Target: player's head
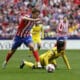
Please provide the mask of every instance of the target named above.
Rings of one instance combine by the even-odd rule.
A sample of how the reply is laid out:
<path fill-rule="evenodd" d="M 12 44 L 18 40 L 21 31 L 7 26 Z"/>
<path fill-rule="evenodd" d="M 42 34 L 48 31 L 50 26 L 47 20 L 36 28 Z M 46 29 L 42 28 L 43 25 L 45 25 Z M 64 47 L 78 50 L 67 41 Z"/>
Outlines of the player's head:
<path fill-rule="evenodd" d="M 64 50 L 65 41 L 63 40 L 58 40 L 57 43 L 57 49 L 60 53 L 61 50 Z"/>
<path fill-rule="evenodd" d="M 32 10 L 32 17 L 35 18 L 39 17 L 40 11 L 38 9 L 34 8 Z"/>

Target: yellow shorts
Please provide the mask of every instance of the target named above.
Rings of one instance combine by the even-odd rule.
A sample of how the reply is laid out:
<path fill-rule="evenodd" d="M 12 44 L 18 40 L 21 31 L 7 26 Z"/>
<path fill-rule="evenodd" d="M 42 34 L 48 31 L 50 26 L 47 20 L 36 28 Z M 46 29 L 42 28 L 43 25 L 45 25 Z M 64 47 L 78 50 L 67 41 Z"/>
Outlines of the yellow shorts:
<path fill-rule="evenodd" d="M 33 42 L 36 43 L 41 43 L 41 38 L 39 37 L 32 37 Z"/>

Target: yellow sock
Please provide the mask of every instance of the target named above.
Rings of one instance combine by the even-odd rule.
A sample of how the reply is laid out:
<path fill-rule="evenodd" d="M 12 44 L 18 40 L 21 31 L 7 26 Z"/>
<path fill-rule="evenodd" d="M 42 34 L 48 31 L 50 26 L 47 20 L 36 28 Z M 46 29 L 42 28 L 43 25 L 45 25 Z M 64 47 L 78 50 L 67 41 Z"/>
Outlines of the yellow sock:
<path fill-rule="evenodd" d="M 34 64 L 32 62 L 24 61 L 24 63 L 27 67 L 28 66 L 32 68 Z"/>

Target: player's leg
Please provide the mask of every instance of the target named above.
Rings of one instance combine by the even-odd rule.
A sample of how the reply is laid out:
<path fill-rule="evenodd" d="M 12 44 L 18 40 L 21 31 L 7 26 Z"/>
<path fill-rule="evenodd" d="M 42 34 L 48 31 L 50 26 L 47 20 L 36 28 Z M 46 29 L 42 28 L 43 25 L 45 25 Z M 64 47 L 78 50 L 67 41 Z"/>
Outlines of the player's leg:
<path fill-rule="evenodd" d="M 41 41 L 40 37 L 32 37 L 32 40 L 34 44 L 35 48 L 35 49 L 40 50 L 41 46 Z"/>
<path fill-rule="evenodd" d="M 37 49 L 36 39 L 32 36 L 32 40 L 34 45 L 34 48 Z M 28 51 L 29 55 L 27 56 L 30 57 L 32 56 L 32 52 L 30 48 Z"/>
<path fill-rule="evenodd" d="M 38 67 L 41 67 L 39 56 L 38 50 L 35 50 L 34 45 L 33 47 L 33 43 L 29 43 L 29 45 L 28 45 L 32 52 L 36 60 Z"/>
<path fill-rule="evenodd" d="M 19 47 L 20 46 L 22 42 L 20 38 L 19 37 L 15 37 L 14 41 L 13 42 L 12 48 L 11 49 L 7 54 L 4 62 L 3 63 L 2 67 L 5 68 L 6 66 L 6 65 L 12 56 L 15 52 L 18 46 Z"/>
<path fill-rule="evenodd" d="M 24 65 L 25 65 L 31 68 L 34 68 L 36 66 L 31 62 L 23 60 L 20 65 L 20 69 L 23 69 Z"/>
<path fill-rule="evenodd" d="M 29 36 L 24 39 L 24 41 L 25 39 L 24 44 L 29 47 L 33 54 L 35 58 L 39 68 L 40 67 L 41 67 L 39 56 L 38 50 L 35 50 L 34 45 L 32 41 L 32 40 L 31 36 Z"/>
<path fill-rule="evenodd" d="M 42 45 L 38 43 L 37 45 L 38 49 L 39 51 L 41 47 L 41 46 Z"/>
<path fill-rule="evenodd" d="M 42 39 L 38 38 L 37 43 L 38 50 L 40 50 L 41 46 L 41 40 Z"/>
<path fill-rule="evenodd" d="M 7 53 L 6 58 L 2 65 L 2 68 L 6 68 L 6 66 L 9 60 L 12 56 L 13 54 L 16 50 L 11 50 Z"/>

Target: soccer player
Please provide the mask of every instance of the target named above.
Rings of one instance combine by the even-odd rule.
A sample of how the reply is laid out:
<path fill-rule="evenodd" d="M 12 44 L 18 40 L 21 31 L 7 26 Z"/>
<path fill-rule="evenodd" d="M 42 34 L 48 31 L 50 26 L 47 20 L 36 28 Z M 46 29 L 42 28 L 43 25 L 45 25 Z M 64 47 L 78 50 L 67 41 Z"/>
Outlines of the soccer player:
<path fill-rule="evenodd" d="M 41 55 L 40 56 L 40 60 L 42 67 L 45 67 L 49 64 L 54 64 L 56 68 L 57 65 L 56 60 L 56 59 L 60 57 L 62 57 L 68 69 L 71 69 L 70 65 L 64 50 L 64 41 L 60 40 L 62 41 L 57 41 L 57 46 L 53 48 L 50 50 L 49 50 Z M 23 60 L 20 66 L 21 70 L 24 66 L 25 65 L 26 65 L 33 68 L 37 68 L 36 64 L 34 64 L 31 62 L 30 62 Z"/>
<path fill-rule="evenodd" d="M 68 27 L 69 21 L 68 23 L 67 17 L 60 17 L 57 29 L 57 40 L 64 39 L 65 43 L 64 47 L 65 47 L 66 50 L 66 41 L 68 38 Z M 55 43 L 55 45 L 56 45 L 56 44 Z"/>
<path fill-rule="evenodd" d="M 22 42 L 23 43 L 27 46 L 29 47 L 33 54 L 36 60 L 38 67 L 41 67 L 39 56 L 38 51 L 34 49 L 34 47 L 30 33 L 30 31 L 34 24 L 35 23 L 40 20 L 38 17 L 40 13 L 40 11 L 38 9 L 34 8 L 32 10 L 32 14 L 30 16 L 26 16 L 22 17 L 22 19 L 20 23 L 15 37 L 14 40 L 11 50 L 9 51 L 3 64 L 3 68 L 5 68 L 12 55 L 13 55 L 19 46 L 21 46 Z"/>
<path fill-rule="evenodd" d="M 39 23 L 41 22 L 37 22 L 37 24 L 36 22 L 31 31 L 32 37 L 32 39 L 35 45 L 38 49 L 38 51 L 41 47 L 41 37 L 44 38 L 44 32 L 42 26 L 43 25 Z"/>

